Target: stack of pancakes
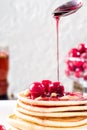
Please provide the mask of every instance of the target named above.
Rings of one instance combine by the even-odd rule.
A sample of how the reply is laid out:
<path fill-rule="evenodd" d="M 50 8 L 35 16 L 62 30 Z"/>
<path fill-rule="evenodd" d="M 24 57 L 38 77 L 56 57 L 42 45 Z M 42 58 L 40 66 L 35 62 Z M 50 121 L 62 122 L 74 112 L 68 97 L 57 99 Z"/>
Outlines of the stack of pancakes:
<path fill-rule="evenodd" d="M 8 120 L 10 125 L 10 130 L 73 130 L 71 129 L 75 130 L 85 128 L 87 127 L 87 95 L 75 94 L 68 94 L 64 96 L 59 98 L 60 99 L 51 98 L 53 99 L 43 99 L 40 97 L 35 99 L 31 99 L 27 96 L 25 95 L 25 91 L 24 91 L 19 94 L 19 97 L 17 101 L 17 105 L 14 113 L 10 115 L 9 116 Z"/>

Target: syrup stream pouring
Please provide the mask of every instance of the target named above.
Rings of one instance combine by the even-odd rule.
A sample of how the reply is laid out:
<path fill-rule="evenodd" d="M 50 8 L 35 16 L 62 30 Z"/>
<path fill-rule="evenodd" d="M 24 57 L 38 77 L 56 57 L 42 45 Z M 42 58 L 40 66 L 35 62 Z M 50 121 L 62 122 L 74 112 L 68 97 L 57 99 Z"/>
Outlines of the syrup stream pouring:
<path fill-rule="evenodd" d="M 57 38 L 57 78 L 59 82 L 59 50 L 58 37 L 58 30 L 60 17 L 68 16 L 69 15 L 74 13 L 79 9 L 81 8 L 83 4 L 82 0 L 72 0 L 60 6 L 54 10 L 53 15 L 56 20 L 56 24 Z"/>

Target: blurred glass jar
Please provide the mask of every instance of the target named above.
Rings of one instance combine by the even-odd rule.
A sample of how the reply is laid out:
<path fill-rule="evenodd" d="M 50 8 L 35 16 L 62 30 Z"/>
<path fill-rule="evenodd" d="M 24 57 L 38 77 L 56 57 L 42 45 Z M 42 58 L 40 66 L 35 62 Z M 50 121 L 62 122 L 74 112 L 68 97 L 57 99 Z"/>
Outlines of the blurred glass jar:
<path fill-rule="evenodd" d="M 9 65 L 9 50 L 7 46 L 3 47 L 0 47 L 0 99 L 6 99 L 7 97 L 8 81 L 8 77 Z"/>
<path fill-rule="evenodd" d="M 86 90 L 87 86 L 87 45 L 83 43 L 80 43 L 77 48 L 73 48 L 69 51 L 65 61 L 66 65 L 65 73 L 67 77 L 71 78 L 72 80 L 77 82 L 81 84 L 83 87 L 84 92 L 87 92 L 87 88 Z"/>

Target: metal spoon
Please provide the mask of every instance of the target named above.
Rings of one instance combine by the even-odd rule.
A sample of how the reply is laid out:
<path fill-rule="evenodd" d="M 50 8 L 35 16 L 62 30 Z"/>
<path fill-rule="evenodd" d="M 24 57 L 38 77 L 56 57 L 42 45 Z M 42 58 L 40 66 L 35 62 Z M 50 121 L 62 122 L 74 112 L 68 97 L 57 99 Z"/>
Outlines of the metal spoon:
<path fill-rule="evenodd" d="M 58 16 L 66 16 L 76 12 L 79 8 L 81 8 L 83 4 L 82 0 L 72 0 L 60 6 L 54 10 L 53 14 L 55 17 Z"/>

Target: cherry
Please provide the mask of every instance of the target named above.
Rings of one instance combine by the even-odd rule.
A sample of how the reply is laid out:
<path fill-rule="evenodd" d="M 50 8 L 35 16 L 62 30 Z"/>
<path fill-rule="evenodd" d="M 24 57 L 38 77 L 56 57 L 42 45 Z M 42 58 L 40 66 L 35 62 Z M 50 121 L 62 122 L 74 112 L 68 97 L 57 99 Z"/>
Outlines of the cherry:
<path fill-rule="evenodd" d="M 80 57 L 80 53 L 78 49 L 77 48 L 73 48 L 68 52 L 70 53 L 68 53 L 70 57 Z"/>
<path fill-rule="evenodd" d="M 84 61 L 83 68 L 85 70 L 87 70 L 87 60 L 85 63 Z"/>
<path fill-rule="evenodd" d="M 81 58 L 86 59 L 87 59 L 87 53 L 85 52 L 81 54 Z"/>
<path fill-rule="evenodd" d="M 82 76 L 82 72 L 81 68 L 76 68 L 75 73 L 75 77 L 80 78 Z"/>
<path fill-rule="evenodd" d="M 87 71 L 85 74 L 84 72 L 83 79 L 87 81 Z"/>
<path fill-rule="evenodd" d="M 85 46 L 85 51 L 87 54 L 87 46 Z"/>
<path fill-rule="evenodd" d="M 6 130 L 4 126 L 2 125 L 0 125 L 0 130 Z"/>
<path fill-rule="evenodd" d="M 80 53 L 86 52 L 85 51 L 85 44 L 84 43 L 80 43 L 78 46 L 78 49 Z"/>
<path fill-rule="evenodd" d="M 31 98 L 36 98 L 43 95 L 45 90 L 44 86 L 39 82 L 35 82 L 31 84 L 30 87 Z"/>
<path fill-rule="evenodd" d="M 65 72 L 66 76 L 70 76 L 71 74 L 71 72 L 68 67 L 65 69 Z"/>
<path fill-rule="evenodd" d="M 74 66 L 72 61 L 69 61 L 67 62 L 68 68 L 70 71 L 74 71 L 75 70 L 75 66 Z"/>
<path fill-rule="evenodd" d="M 50 84 L 48 90 L 50 94 L 53 93 L 57 93 L 57 89 L 59 86 L 60 82 L 54 82 Z"/>
<path fill-rule="evenodd" d="M 50 95 L 51 93 L 55 93 L 59 96 L 63 96 L 64 94 L 64 86 L 59 82 L 53 82 L 51 85 L 50 83 L 49 90 Z"/>
<path fill-rule="evenodd" d="M 63 96 L 64 94 L 64 86 L 60 83 L 59 87 L 57 88 L 57 92 L 59 96 Z"/>
<path fill-rule="evenodd" d="M 40 82 L 44 85 L 45 89 L 46 94 L 48 91 L 48 89 L 49 85 L 53 82 L 49 80 L 42 80 L 42 82 Z"/>
<path fill-rule="evenodd" d="M 79 68 L 82 67 L 84 62 L 82 61 L 73 61 L 74 66 Z"/>

